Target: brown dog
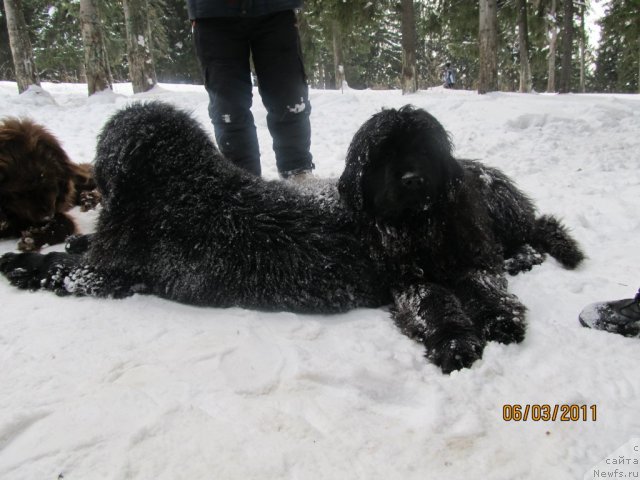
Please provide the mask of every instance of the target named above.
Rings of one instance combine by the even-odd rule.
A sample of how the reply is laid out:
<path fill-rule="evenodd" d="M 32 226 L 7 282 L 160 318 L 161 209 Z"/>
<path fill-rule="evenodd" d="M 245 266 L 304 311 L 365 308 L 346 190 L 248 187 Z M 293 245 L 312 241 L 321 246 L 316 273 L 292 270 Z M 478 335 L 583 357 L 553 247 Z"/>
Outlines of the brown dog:
<path fill-rule="evenodd" d="M 77 165 L 72 163 L 56 138 L 43 127 L 27 119 L 8 118 L 0 123 L 0 238 L 19 237 L 18 249 L 25 251 L 37 250 L 45 244 L 51 245 L 63 242 L 67 236 L 76 233 L 76 225 L 66 212 L 75 205 L 81 204 L 85 210 L 96 205 L 99 200 L 93 176 L 92 164 Z"/>

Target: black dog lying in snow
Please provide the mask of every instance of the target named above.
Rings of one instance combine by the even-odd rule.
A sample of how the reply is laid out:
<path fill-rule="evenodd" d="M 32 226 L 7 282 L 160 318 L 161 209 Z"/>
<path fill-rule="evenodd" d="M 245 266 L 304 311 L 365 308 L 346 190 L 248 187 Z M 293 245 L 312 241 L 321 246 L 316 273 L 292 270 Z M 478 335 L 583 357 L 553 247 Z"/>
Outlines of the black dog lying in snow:
<path fill-rule="evenodd" d="M 187 114 L 161 102 L 133 105 L 115 114 L 106 124 L 99 138 L 95 166 L 96 182 L 104 197 L 97 225 L 85 254 L 52 253 L 47 255 L 5 255 L 0 261 L 0 269 L 17 287 L 35 289 L 42 288 L 64 294 L 123 297 L 137 292 L 148 293 L 185 303 L 222 307 L 237 306 L 265 310 L 284 310 L 298 312 L 339 312 L 358 307 L 376 307 L 390 300 L 384 283 L 355 231 L 355 225 L 346 212 L 327 215 L 317 201 L 302 196 L 284 182 L 267 182 L 243 171 L 224 159 L 201 126 Z"/>
<path fill-rule="evenodd" d="M 406 106 L 399 110 L 384 110 L 370 118 L 357 132 L 349 148 L 345 170 L 339 182 L 340 197 L 357 216 L 373 258 L 384 266 L 394 297 L 394 319 L 403 332 L 425 344 L 428 357 L 447 371 L 469 366 L 480 356 L 487 341 L 494 340 L 505 343 L 521 342 L 525 331 L 525 308 L 514 295 L 508 293 L 505 269 L 512 274 L 527 270 L 544 260 L 544 253 L 549 253 L 567 268 L 575 268 L 584 258 L 583 253 L 558 220 L 551 216 L 536 217 L 533 203 L 500 171 L 470 160 L 458 160 L 453 157 L 449 137 L 441 124 L 426 111 Z"/>
<path fill-rule="evenodd" d="M 337 312 L 361 306 L 379 306 L 395 300 L 394 319 L 405 333 L 424 342 L 429 357 L 446 372 L 469 365 L 480 356 L 486 340 L 520 341 L 524 333 L 524 307 L 506 291 L 502 260 L 504 252 L 521 260 L 512 269 L 525 268 L 543 259 L 525 244 L 550 252 L 571 267 L 571 259 L 558 253 L 557 244 L 574 253 L 573 265 L 581 259 L 580 251 L 553 218 L 535 220 L 531 204 L 499 171 L 484 169 L 500 187 L 493 190 L 479 180 L 480 164 L 467 163 L 467 173 L 452 156 L 446 132 L 434 118 L 420 110 L 383 111 L 361 127 L 350 147 L 346 169 L 338 184 L 343 203 L 330 185 L 326 196 L 304 195 L 284 183 L 263 181 L 237 169 L 222 158 L 203 130 L 187 115 L 163 104 L 135 105 L 115 115 L 104 128 L 97 149 L 96 177 L 104 198 L 96 232 L 84 256 L 65 254 L 6 254 L 0 261 L 0 270 L 19 288 L 46 288 L 59 293 L 118 297 L 140 292 L 194 304 L 308 312 Z M 544 240 L 555 235 L 556 243 Z"/>

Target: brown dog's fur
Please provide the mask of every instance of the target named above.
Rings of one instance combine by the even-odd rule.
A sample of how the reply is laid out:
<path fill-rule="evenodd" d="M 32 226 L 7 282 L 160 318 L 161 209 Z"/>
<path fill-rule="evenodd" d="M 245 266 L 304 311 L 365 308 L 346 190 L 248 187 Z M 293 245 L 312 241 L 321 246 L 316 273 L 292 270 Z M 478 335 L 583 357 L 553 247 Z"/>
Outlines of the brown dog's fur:
<path fill-rule="evenodd" d="M 19 237 L 18 249 L 26 251 L 37 250 L 45 244 L 50 245 L 63 242 L 66 237 L 77 232 L 76 225 L 66 212 L 75 205 L 81 204 L 85 210 L 94 206 L 100 198 L 95 193 L 92 164 L 75 165 L 69 158 L 57 139 L 43 127 L 27 119 L 8 118 L 0 123 L 0 238 Z"/>

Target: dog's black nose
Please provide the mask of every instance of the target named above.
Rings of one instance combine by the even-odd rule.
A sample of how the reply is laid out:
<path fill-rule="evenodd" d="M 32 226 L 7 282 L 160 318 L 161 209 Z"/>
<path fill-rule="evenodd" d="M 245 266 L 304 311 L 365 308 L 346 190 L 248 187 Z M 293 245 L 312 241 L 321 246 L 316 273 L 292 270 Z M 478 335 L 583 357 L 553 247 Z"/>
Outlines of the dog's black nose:
<path fill-rule="evenodd" d="M 422 187 L 424 183 L 424 178 L 414 173 L 408 173 L 403 175 L 401 180 L 403 187 L 409 190 L 416 190 Z"/>

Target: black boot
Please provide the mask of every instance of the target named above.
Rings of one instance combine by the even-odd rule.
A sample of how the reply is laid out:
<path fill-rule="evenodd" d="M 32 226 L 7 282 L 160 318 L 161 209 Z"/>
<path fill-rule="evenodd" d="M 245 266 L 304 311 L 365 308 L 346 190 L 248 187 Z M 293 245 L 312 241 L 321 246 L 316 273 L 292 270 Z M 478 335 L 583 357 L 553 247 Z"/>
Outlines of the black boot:
<path fill-rule="evenodd" d="M 580 323 L 585 327 L 608 331 L 630 337 L 640 337 L 640 288 L 634 299 L 627 299 L 605 302 L 599 302 L 591 304 L 584 308 L 579 316 Z"/>

